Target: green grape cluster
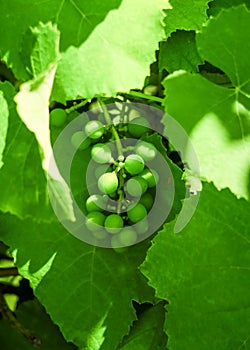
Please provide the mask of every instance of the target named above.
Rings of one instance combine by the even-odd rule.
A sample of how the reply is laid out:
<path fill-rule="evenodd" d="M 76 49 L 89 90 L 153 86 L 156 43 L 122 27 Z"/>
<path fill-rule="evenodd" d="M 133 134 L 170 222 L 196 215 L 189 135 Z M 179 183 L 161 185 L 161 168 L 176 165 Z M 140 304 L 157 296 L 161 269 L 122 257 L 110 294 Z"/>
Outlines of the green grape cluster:
<path fill-rule="evenodd" d="M 109 240 L 111 246 L 115 247 L 132 245 L 148 232 L 149 224 L 147 217 L 153 205 L 159 176 L 156 171 L 150 169 L 146 164 L 156 158 L 157 150 L 153 144 L 140 140 L 143 136 L 150 132 L 151 128 L 150 122 L 136 110 L 130 110 L 124 118 L 117 114 L 107 121 L 104 113 L 97 110 L 98 116 L 95 111 L 90 113 L 90 119 L 71 135 L 71 145 L 78 151 L 88 151 L 94 164 L 93 176 L 97 179 L 95 192 L 90 194 L 83 205 L 83 210 L 86 215 L 86 227 L 96 240 Z M 117 144 L 117 135 L 121 139 L 138 139 L 134 146 L 123 146 L 122 143 Z"/>
<path fill-rule="evenodd" d="M 108 145 L 104 145 L 98 152 L 95 152 L 95 145 L 91 150 L 92 159 L 97 163 L 97 167 L 100 162 L 100 158 L 99 151 L 101 155 L 105 146 L 105 151 L 102 159 L 106 159 L 106 164 L 103 169 L 102 174 L 98 174 L 97 182 L 99 193 L 89 196 L 86 201 L 85 205 L 87 213 L 87 220 L 86 224 L 89 230 L 93 232 L 96 238 L 96 232 L 103 232 L 106 234 L 98 235 L 99 239 L 109 238 L 113 247 L 120 246 L 132 245 L 138 240 L 138 236 L 145 234 L 148 230 L 149 226 L 147 215 L 153 206 L 155 190 L 159 177 L 156 171 L 151 170 L 145 166 L 145 161 L 142 157 L 135 153 L 125 155 L 123 161 L 115 162 L 109 162 L 112 156 L 105 158 L 106 152 L 108 147 L 110 155 L 110 149 Z M 114 212 L 110 212 L 111 207 Z M 150 146 L 154 149 L 153 145 Z"/>

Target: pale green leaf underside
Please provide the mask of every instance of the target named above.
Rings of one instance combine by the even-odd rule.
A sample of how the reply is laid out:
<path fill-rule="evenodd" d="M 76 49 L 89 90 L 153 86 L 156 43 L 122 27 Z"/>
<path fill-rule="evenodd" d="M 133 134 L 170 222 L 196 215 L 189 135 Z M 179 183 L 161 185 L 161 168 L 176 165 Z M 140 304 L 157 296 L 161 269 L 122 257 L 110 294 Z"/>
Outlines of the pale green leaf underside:
<path fill-rule="evenodd" d="M 158 233 L 142 267 L 143 272 L 149 280 L 149 284 L 156 288 L 156 295 L 169 301 L 165 326 L 166 331 L 169 338 L 168 346 L 169 350 L 224 350 L 249 349 L 250 345 L 249 331 L 250 327 L 250 310 L 249 291 L 250 269 L 250 224 L 248 218 L 250 207 L 249 203 L 242 199 L 238 200 L 231 194 L 229 190 L 217 191 L 212 184 L 205 184 L 203 189 L 198 207 L 192 219 L 182 232 L 177 234 L 173 233 L 174 223 L 165 225 L 164 229 Z"/>
<path fill-rule="evenodd" d="M 0 203 L 0 209 L 4 212 L 10 212 L 22 218 L 29 217 L 33 217 L 40 220 L 50 221 L 54 219 L 53 214 L 50 208 L 48 196 L 46 188 L 46 181 L 44 172 L 41 166 L 41 160 L 36 140 L 33 134 L 25 126 L 17 114 L 16 110 L 16 106 L 13 100 L 15 95 L 15 91 L 13 87 L 9 82 L 0 83 L 0 90 L 3 91 L 5 99 L 8 103 L 9 113 L 9 125 L 7 134 L 6 145 L 3 155 L 3 166 L 0 171 L 0 186 L 1 190 Z"/>
<path fill-rule="evenodd" d="M 1 168 L 3 164 L 2 160 L 2 156 L 5 146 L 7 132 L 8 126 L 8 115 L 9 117 L 8 105 L 3 95 L 2 91 L 0 91 L 0 109 L 1 113 L 0 118 L 0 168 Z"/>
<path fill-rule="evenodd" d="M 167 112 L 178 121 L 191 137 L 200 160 L 201 175 L 209 181 L 213 181 L 218 188 L 229 187 L 236 195 L 248 198 L 249 194 L 250 125 L 250 115 L 249 82 L 250 72 L 248 63 L 250 48 L 248 38 L 250 34 L 250 13 L 243 7 L 239 7 L 221 13 L 217 18 L 210 20 L 202 33 L 198 35 L 198 49 L 203 58 L 225 71 L 234 84 L 234 89 L 224 88 L 214 84 L 198 75 L 193 75 L 186 72 L 177 72 L 169 76 L 164 82 L 166 93 L 165 103 Z M 170 135 L 172 131 L 166 128 L 166 132 Z M 166 116 L 164 119 L 166 127 L 168 122 Z M 223 42 L 218 41 L 218 37 L 222 38 Z"/>
<path fill-rule="evenodd" d="M 13 217 L 6 215 L 1 217 L 0 226 L 2 231 L 1 239 L 15 251 L 16 262 L 21 274 L 30 279 L 36 295 L 49 313 L 54 322 L 59 325 L 62 332 L 67 340 L 75 343 L 80 349 L 103 350 L 115 350 L 125 334 L 129 333 L 129 328 L 136 317 L 131 300 L 153 302 L 153 293 L 148 287 L 143 277 L 137 268 L 144 258 L 147 245 L 146 243 L 129 248 L 127 252 L 123 254 L 115 252 L 111 249 L 98 248 L 79 241 L 65 231 L 59 223 L 51 224 L 38 224 L 31 220 L 20 221 Z"/>
<path fill-rule="evenodd" d="M 50 141 L 49 118 L 49 101 L 58 59 L 59 49 L 59 33 L 54 25 L 53 27 L 51 23 L 45 24 L 40 23 L 38 27 L 32 28 L 32 32 L 34 36 L 34 47 L 31 54 L 31 62 L 32 72 L 35 78 L 21 85 L 20 90 L 15 97 L 15 101 L 17 104 L 17 110 L 20 116 L 26 125 L 35 135 L 42 150 L 43 156 L 42 164 L 45 171 L 49 176 L 48 181 L 49 188 L 55 199 L 60 207 L 62 212 L 61 219 L 75 220 L 70 191 L 67 185 L 61 176 L 55 164 Z"/>
<path fill-rule="evenodd" d="M 151 0 L 127 0 L 122 2 L 118 10 L 110 12 L 107 17 L 92 33 L 89 37 L 79 48 L 71 47 L 63 53 L 56 75 L 52 99 L 63 102 L 68 99 L 73 99 L 81 97 L 91 98 L 99 94 L 114 95 L 119 91 L 125 92 L 133 88 L 142 88 L 145 76 L 149 73 L 149 65 L 155 60 L 155 51 L 158 45 L 158 41 L 162 40 L 164 36 L 163 26 L 161 22 L 163 18 L 162 9 L 167 6 L 167 1 L 163 0 L 157 0 L 152 2 Z"/>

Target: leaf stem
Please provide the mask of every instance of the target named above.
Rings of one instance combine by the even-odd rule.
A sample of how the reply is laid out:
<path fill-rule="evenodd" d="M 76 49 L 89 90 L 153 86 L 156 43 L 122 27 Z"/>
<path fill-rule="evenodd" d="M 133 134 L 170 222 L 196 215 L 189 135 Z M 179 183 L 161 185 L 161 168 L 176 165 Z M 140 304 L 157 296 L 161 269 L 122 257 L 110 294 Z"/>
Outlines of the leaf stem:
<path fill-rule="evenodd" d="M 164 99 L 156 96 L 144 94 L 144 93 L 139 92 L 131 90 L 129 93 L 123 94 L 124 95 L 128 95 L 139 98 L 151 100 L 157 102 L 161 102 L 159 103 L 163 104 Z"/>
<path fill-rule="evenodd" d="M 0 277 L 16 276 L 18 275 L 18 271 L 16 267 L 9 267 L 7 268 L 0 268 Z"/>
<path fill-rule="evenodd" d="M 118 156 L 123 156 L 123 150 L 121 142 L 118 134 L 117 131 L 112 123 L 112 121 L 109 114 L 108 110 L 106 106 L 100 98 L 98 98 L 98 101 L 102 108 L 106 122 L 109 125 L 111 125 L 112 134 L 113 134 L 115 140 L 118 153 Z"/>
<path fill-rule="evenodd" d="M 80 103 L 76 104 L 71 107 L 67 109 L 65 109 L 65 112 L 68 114 L 84 106 L 89 102 L 91 101 L 87 99 L 88 100 L 81 101 Z"/>
<path fill-rule="evenodd" d="M 19 322 L 16 318 L 14 314 L 9 308 L 5 300 L 3 293 L 0 290 L 0 314 L 1 312 L 3 318 L 15 329 L 29 341 L 32 345 L 36 346 L 40 346 L 41 344 L 41 340 L 34 335 L 32 331 L 28 329 Z"/>

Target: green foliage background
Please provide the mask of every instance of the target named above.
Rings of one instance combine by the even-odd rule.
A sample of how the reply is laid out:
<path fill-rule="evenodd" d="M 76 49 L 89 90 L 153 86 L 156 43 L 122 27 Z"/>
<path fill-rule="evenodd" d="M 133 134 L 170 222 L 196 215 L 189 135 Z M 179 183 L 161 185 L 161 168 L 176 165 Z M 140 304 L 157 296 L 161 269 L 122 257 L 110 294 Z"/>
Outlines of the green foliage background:
<path fill-rule="evenodd" d="M 16 310 L 17 319 L 25 325 L 32 328 L 42 340 L 41 349 L 57 349 L 116 350 L 159 350 L 223 350 L 250 349 L 250 223 L 249 219 L 250 171 L 250 22 L 249 1 L 201 0 L 135 0 L 90 1 L 84 0 L 43 1 L 39 0 L 0 0 L 0 210 L 0 239 L 8 246 L 21 276 L 28 279 L 37 299 L 23 303 Z M 176 165 L 171 163 L 178 191 L 170 222 L 166 222 L 162 229 L 151 238 L 128 249 L 126 253 L 119 254 L 112 250 L 91 246 L 71 236 L 57 220 L 50 205 L 47 191 L 48 159 L 51 149 L 51 143 L 59 132 L 50 127 L 49 108 L 55 104 L 65 105 L 77 99 L 90 100 L 96 97 L 111 98 L 122 92 L 132 96 L 131 90 L 142 91 L 148 80 L 158 85 L 159 95 L 155 103 L 167 113 L 162 120 L 165 136 L 174 144 L 174 135 L 169 124 L 168 113 L 179 122 L 192 140 L 200 160 L 203 188 L 197 210 L 188 225 L 178 234 L 174 233 L 174 227 L 183 197 L 182 173 Z M 0 341 L 4 349 L 29 349 L 33 347 L 5 321 L 0 319 Z M 49 185 L 61 200 L 61 209 L 65 219 L 73 219 L 74 213 L 67 186 L 63 181 L 49 181 Z M 150 66 L 157 59 L 157 78 L 150 74 Z M 73 172 L 74 183 L 79 183 L 79 173 Z M 138 314 L 138 304 L 149 305 Z"/>

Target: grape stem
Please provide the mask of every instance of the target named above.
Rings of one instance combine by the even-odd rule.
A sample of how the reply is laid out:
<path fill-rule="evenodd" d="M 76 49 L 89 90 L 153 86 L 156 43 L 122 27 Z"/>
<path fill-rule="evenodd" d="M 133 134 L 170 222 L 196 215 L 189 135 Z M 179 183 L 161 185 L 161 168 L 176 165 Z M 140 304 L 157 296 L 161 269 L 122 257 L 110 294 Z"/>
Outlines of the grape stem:
<path fill-rule="evenodd" d="M 16 276 L 18 275 L 18 271 L 17 268 L 13 267 L 10 267 L 6 268 L 0 268 L 0 277 Z"/>
<path fill-rule="evenodd" d="M 121 142 L 118 134 L 117 131 L 112 123 L 112 121 L 109 114 L 108 110 L 106 106 L 101 99 L 98 98 L 98 102 L 100 105 L 103 111 L 106 122 L 109 125 L 111 125 L 112 134 L 113 134 L 115 140 L 118 153 L 118 156 L 123 156 L 123 150 Z"/>
<path fill-rule="evenodd" d="M 119 196 L 117 209 L 117 213 L 120 214 L 123 200 L 124 200 L 124 189 L 123 191 L 124 183 L 124 169 L 122 169 L 124 168 L 120 169 L 119 174 L 119 188 L 117 192 Z"/>
<path fill-rule="evenodd" d="M 0 312 L 3 318 L 4 319 L 15 329 L 23 336 L 34 346 L 40 346 L 41 344 L 41 340 L 35 336 L 31 330 L 26 328 L 26 327 L 17 320 L 14 313 L 10 310 L 6 302 L 2 292 L 0 290 Z"/>
<path fill-rule="evenodd" d="M 140 92 L 134 91 L 131 90 L 130 92 L 125 94 L 126 96 L 128 95 L 139 98 L 146 99 L 161 103 L 162 105 L 164 100 L 165 99 L 156 96 L 145 94 Z"/>
<path fill-rule="evenodd" d="M 65 112 L 68 114 L 84 106 L 89 102 L 91 101 L 87 99 L 88 100 L 81 101 L 80 103 L 76 104 L 71 107 L 67 109 L 65 109 Z"/>

